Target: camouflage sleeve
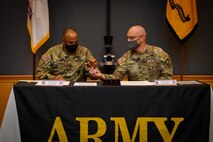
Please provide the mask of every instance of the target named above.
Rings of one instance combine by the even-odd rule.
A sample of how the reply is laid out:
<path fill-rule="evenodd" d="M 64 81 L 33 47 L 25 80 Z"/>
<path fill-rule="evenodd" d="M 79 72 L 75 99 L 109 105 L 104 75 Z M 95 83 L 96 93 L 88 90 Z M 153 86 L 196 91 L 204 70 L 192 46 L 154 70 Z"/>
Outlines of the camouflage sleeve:
<path fill-rule="evenodd" d="M 38 66 L 37 65 L 36 77 L 40 79 L 52 79 L 56 76 L 50 74 L 51 58 L 50 52 L 48 52 L 44 54 L 40 60 Z"/>
<path fill-rule="evenodd" d="M 89 75 L 90 65 L 88 64 L 92 61 L 93 62 L 94 60 L 94 64 L 98 65 L 96 64 L 98 64 L 97 60 L 96 60 L 88 49 L 87 48 L 86 54 L 86 58 L 85 67 L 85 71 L 84 71 L 86 76 L 90 78 L 91 79 L 96 79 L 98 78 L 93 78 L 90 76 Z M 97 69 L 97 66 L 96 67 Z"/>
<path fill-rule="evenodd" d="M 88 70 L 89 69 L 89 65 L 87 64 L 91 61 L 89 60 L 96 60 L 88 49 L 86 49 L 86 60 L 85 65 L 86 63 L 85 67 L 87 67 L 84 69 Z"/>
<path fill-rule="evenodd" d="M 105 75 L 105 79 L 116 79 L 123 80 L 123 79 L 126 75 L 127 70 L 126 67 L 126 63 L 121 63 L 123 64 L 118 65 L 113 73 L 114 74 L 103 74 Z"/>
<path fill-rule="evenodd" d="M 160 58 L 161 58 L 161 64 L 160 66 L 161 70 L 159 79 L 163 79 L 161 80 L 168 79 L 172 79 L 173 75 L 173 65 L 171 60 L 168 54 L 163 51 L 162 50 L 162 54 Z"/>

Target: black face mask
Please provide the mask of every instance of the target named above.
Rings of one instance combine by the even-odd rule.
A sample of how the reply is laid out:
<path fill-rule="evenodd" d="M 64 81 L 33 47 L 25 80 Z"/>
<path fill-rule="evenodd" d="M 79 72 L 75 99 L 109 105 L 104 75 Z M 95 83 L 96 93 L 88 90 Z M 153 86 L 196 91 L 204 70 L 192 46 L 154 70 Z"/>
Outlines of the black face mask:
<path fill-rule="evenodd" d="M 77 50 L 78 44 L 69 45 L 65 44 L 65 47 L 69 52 L 73 53 Z"/>
<path fill-rule="evenodd" d="M 128 48 L 131 50 L 135 50 L 139 45 L 137 42 L 137 40 L 135 41 L 128 41 Z"/>

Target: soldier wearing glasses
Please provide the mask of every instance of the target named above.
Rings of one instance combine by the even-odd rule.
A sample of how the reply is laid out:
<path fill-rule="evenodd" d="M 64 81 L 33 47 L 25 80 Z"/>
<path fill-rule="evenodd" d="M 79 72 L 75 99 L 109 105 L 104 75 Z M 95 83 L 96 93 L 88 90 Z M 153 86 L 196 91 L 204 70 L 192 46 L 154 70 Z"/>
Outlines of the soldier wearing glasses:
<path fill-rule="evenodd" d="M 118 58 L 116 70 L 111 74 L 102 74 L 99 70 L 92 68 L 90 70 L 90 75 L 94 77 L 98 77 L 102 79 L 118 79 L 122 80 L 126 75 L 130 81 L 141 81 L 145 80 L 152 81 L 160 79 L 165 80 L 172 79 L 173 71 L 173 66 L 170 58 L 169 55 L 160 48 L 155 46 L 149 45 L 146 42 L 146 32 L 144 28 L 140 26 L 137 25 L 130 28 L 127 33 L 127 43 L 128 47 L 130 50 L 125 53 L 124 54 L 119 60 Z"/>
<path fill-rule="evenodd" d="M 39 79 L 61 80 L 76 81 L 85 81 L 86 79 L 86 72 L 89 72 L 89 68 L 88 63 L 92 61 L 96 63 L 96 61 L 90 52 L 87 48 L 83 46 L 78 44 L 78 36 L 77 31 L 73 28 L 69 27 L 64 30 L 62 40 L 62 44 L 58 45 L 55 46 L 49 49 L 41 58 L 37 68 L 37 74 L 36 74 Z"/>

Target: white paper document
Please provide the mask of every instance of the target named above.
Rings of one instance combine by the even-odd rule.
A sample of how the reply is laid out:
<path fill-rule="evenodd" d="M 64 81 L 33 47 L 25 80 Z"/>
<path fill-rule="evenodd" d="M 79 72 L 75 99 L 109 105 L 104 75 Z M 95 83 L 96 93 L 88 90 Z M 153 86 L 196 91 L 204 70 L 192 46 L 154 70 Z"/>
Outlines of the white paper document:
<path fill-rule="evenodd" d="M 122 87 L 123 86 L 144 86 L 155 85 L 155 82 L 143 81 L 120 81 Z"/>
<path fill-rule="evenodd" d="M 35 82 L 36 83 L 40 81 L 41 80 L 19 80 L 19 82 L 21 82 L 32 83 Z"/>
<path fill-rule="evenodd" d="M 195 81 L 191 80 L 193 81 L 178 81 L 177 83 L 181 85 L 190 84 L 204 84 L 201 82 Z"/>
<path fill-rule="evenodd" d="M 97 86 L 97 83 L 95 82 L 76 82 L 75 81 L 74 86 Z"/>

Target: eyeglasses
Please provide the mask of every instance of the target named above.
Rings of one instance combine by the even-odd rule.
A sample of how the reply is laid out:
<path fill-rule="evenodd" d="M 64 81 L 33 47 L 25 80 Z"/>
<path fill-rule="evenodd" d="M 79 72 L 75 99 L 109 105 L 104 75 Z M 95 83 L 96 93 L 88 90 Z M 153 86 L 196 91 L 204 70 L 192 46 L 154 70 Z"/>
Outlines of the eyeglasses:
<path fill-rule="evenodd" d="M 145 35 L 140 35 L 138 36 L 127 36 L 127 39 L 133 40 L 140 37 L 144 36 Z"/>

